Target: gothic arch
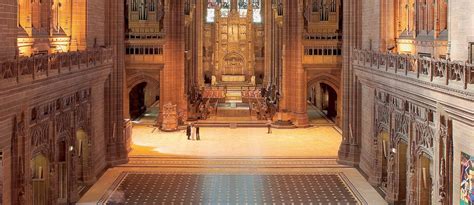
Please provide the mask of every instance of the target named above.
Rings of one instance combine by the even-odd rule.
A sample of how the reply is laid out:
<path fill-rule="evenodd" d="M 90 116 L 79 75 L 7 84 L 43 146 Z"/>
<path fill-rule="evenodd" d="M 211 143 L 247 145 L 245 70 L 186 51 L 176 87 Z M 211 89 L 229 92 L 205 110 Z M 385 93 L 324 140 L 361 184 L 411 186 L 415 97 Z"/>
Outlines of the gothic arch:
<path fill-rule="evenodd" d="M 247 59 L 245 56 L 240 53 L 233 51 L 229 53 L 228 53 L 222 57 L 220 64 L 219 70 L 221 70 L 222 74 L 236 74 L 234 73 L 240 74 L 244 74 L 246 73 L 248 64 Z M 243 73 L 236 72 L 235 68 L 241 69 Z M 237 63 L 241 65 L 229 65 L 229 63 Z"/>
<path fill-rule="evenodd" d="M 339 94 L 341 93 L 340 88 L 340 80 L 333 76 L 328 74 L 320 74 L 315 76 L 314 76 L 309 80 L 308 81 L 307 86 L 308 88 L 315 84 L 320 83 L 324 83 L 332 87 L 336 92 L 338 96 L 342 96 Z"/>
<path fill-rule="evenodd" d="M 148 74 L 142 73 L 137 73 L 128 77 L 127 78 L 127 87 L 128 93 L 137 85 L 141 83 L 145 82 L 150 85 L 155 84 L 155 85 L 159 85 L 159 80 L 152 76 Z"/>
<path fill-rule="evenodd" d="M 323 84 L 325 84 L 334 90 L 337 96 L 337 99 L 336 104 L 337 102 L 336 110 L 337 114 L 335 119 L 334 119 L 337 126 L 341 126 L 342 112 L 342 92 L 340 88 L 340 79 L 339 79 L 335 76 L 327 73 L 323 73 L 313 76 L 311 76 L 308 80 L 306 90 L 307 88 L 307 93 L 308 92 L 312 91 L 310 89 L 316 85 Z M 309 92 L 308 95 L 309 97 Z"/>

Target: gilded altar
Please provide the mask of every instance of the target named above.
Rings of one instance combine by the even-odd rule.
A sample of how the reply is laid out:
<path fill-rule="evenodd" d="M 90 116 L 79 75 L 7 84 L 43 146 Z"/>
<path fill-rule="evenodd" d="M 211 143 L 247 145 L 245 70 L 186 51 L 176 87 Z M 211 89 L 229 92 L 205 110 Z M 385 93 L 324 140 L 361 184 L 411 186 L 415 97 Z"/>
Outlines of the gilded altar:
<path fill-rule="evenodd" d="M 236 82 L 249 83 L 251 78 L 255 75 L 255 51 L 253 37 L 253 22 L 252 15 L 253 9 L 250 3 L 246 9 L 246 12 L 242 12 L 242 9 L 238 9 L 237 0 L 231 0 L 230 11 L 222 15 L 220 7 L 216 9 L 216 19 L 214 28 L 216 37 L 214 40 L 214 58 L 212 59 L 214 66 L 213 74 L 217 79 L 217 83 L 230 82 Z"/>
<path fill-rule="evenodd" d="M 246 82 L 247 80 L 245 75 L 222 75 L 221 80 L 223 82 Z"/>

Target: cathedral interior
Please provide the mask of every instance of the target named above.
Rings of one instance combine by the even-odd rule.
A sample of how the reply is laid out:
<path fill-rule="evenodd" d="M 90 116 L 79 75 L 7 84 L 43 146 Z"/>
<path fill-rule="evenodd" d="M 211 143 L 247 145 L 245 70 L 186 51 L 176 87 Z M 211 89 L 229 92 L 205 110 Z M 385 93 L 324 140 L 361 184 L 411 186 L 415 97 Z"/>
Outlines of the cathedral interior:
<path fill-rule="evenodd" d="M 86 204 L 196 204 L 351 205 L 355 204 L 474 205 L 474 0 L 15 0 L 0 0 L 0 204 L 13 205 Z"/>

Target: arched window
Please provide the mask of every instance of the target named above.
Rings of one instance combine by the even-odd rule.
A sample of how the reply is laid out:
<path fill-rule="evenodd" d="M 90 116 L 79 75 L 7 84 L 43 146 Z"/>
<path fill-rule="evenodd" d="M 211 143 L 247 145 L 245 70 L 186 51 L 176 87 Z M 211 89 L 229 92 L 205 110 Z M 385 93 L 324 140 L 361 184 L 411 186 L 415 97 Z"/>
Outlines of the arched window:
<path fill-rule="evenodd" d="M 206 22 L 210 23 L 215 22 L 216 12 L 217 9 L 220 8 L 220 12 L 222 17 L 226 17 L 229 15 L 231 8 L 231 4 L 230 0 L 208 0 L 207 9 Z M 253 22 L 258 23 L 262 22 L 262 4 L 261 0 L 239 0 L 237 2 L 237 9 L 241 17 L 246 17 L 248 11 L 249 1 L 253 2 L 252 3 L 253 9 Z"/>
<path fill-rule="evenodd" d="M 220 8 L 221 16 L 225 17 L 229 15 L 231 5 L 230 0 L 208 0 L 207 11 L 206 21 L 210 23 L 211 23 L 215 21 L 216 9 L 219 8 Z"/>
<path fill-rule="evenodd" d="M 262 21 L 262 4 L 261 0 L 252 0 L 253 14 L 253 22 L 256 23 L 261 23 Z"/>
<path fill-rule="evenodd" d="M 247 16 L 248 2 L 247 0 L 239 0 L 238 3 L 238 10 L 241 17 L 243 17 Z"/>
<path fill-rule="evenodd" d="M 215 9 L 218 5 L 219 4 L 215 1 L 217 0 L 208 0 L 207 11 L 206 21 L 209 22 L 214 22 L 215 20 Z"/>
<path fill-rule="evenodd" d="M 220 1 L 221 7 L 220 6 L 221 10 L 221 16 L 223 17 L 227 17 L 229 15 L 231 8 L 231 4 L 230 0 L 218 0 L 216 1 Z"/>

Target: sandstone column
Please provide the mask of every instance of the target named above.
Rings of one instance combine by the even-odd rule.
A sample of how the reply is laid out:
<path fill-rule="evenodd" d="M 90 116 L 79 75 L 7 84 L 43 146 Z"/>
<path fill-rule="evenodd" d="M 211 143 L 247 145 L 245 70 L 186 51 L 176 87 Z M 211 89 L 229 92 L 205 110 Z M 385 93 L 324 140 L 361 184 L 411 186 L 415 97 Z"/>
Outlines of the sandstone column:
<path fill-rule="evenodd" d="M 106 2 L 106 13 L 105 30 L 108 37 L 105 44 L 113 49 L 114 62 L 111 74 L 105 85 L 105 103 L 104 112 L 106 121 L 104 133 L 106 137 L 107 147 L 107 162 L 112 166 L 123 163 L 126 163 L 128 159 L 128 152 L 129 148 L 127 144 L 128 139 L 132 136 L 128 135 L 124 135 L 123 128 L 125 123 L 124 116 L 128 115 L 128 110 L 124 109 L 124 105 L 128 97 L 125 82 L 125 65 L 124 61 L 125 49 L 124 38 L 125 34 L 124 27 L 124 3 L 110 0 Z"/>
<path fill-rule="evenodd" d="M 195 27 L 196 45 L 197 45 L 194 52 L 195 52 L 196 59 L 195 63 L 197 74 L 197 79 L 196 84 L 200 87 L 204 86 L 204 70 L 203 65 L 204 67 L 203 60 L 203 44 L 204 40 L 203 36 L 204 30 L 204 22 L 206 18 L 206 14 L 205 9 L 207 9 L 207 1 L 202 1 L 204 2 L 197 1 L 196 4 L 196 8 L 194 9 L 195 13 Z"/>
<path fill-rule="evenodd" d="M 272 61 L 276 59 L 272 59 L 272 46 L 275 42 L 272 33 L 273 29 L 272 27 L 273 23 L 272 8 L 272 4 L 271 0 L 264 0 L 263 3 L 263 10 L 264 15 L 263 19 L 264 27 L 264 39 L 265 37 L 264 44 L 264 80 L 263 82 L 264 86 L 273 81 L 271 69 L 272 69 Z"/>
<path fill-rule="evenodd" d="M 360 47 L 361 43 L 361 20 L 360 22 L 361 14 L 361 1 L 343 1 L 343 57 L 342 74 L 343 78 L 342 81 L 343 113 L 343 119 L 342 123 L 343 137 L 339 152 L 338 162 L 350 165 L 357 165 L 359 160 L 359 149 L 356 131 L 357 127 L 357 106 L 355 82 L 354 82 L 351 63 L 351 49 L 355 47 Z"/>
<path fill-rule="evenodd" d="M 160 106 L 160 115 L 162 114 L 164 105 L 171 104 L 177 106 L 177 111 L 186 121 L 187 115 L 187 104 L 185 92 L 185 27 L 184 4 L 184 0 L 167 0 L 165 6 L 165 23 L 164 27 L 166 35 L 166 43 L 164 46 L 164 53 L 165 65 L 160 74 L 161 82 L 160 91 L 161 89 Z M 177 129 L 177 123 L 175 127 L 170 127 L 170 129 Z"/>
<path fill-rule="evenodd" d="M 287 102 L 283 105 L 289 113 L 294 124 L 299 127 L 303 127 L 308 125 L 307 109 L 306 98 L 307 94 L 306 89 L 306 72 L 303 67 L 302 62 L 303 49 L 302 42 L 302 37 L 304 25 L 303 18 L 303 4 L 302 0 L 285 0 L 284 21 L 284 32 L 286 36 L 284 38 L 284 68 L 283 77 L 284 81 L 283 88 L 284 86 L 283 100 Z"/>

